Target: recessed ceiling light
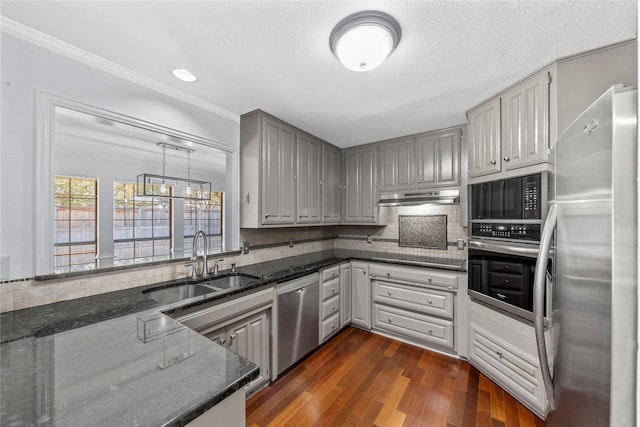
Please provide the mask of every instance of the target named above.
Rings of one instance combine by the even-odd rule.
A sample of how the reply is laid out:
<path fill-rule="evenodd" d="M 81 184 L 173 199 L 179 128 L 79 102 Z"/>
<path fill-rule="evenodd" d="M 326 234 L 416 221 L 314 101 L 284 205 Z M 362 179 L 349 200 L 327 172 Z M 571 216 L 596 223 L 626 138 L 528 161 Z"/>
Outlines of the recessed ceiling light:
<path fill-rule="evenodd" d="M 193 73 L 186 69 L 180 68 L 174 68 L 172 71 L 173 76 L 180 80 L 187 82 L 195 82 L 197 78 L 196 77 Z"/>
<path fill-rule="evenodd" d="M 331 50 L 344 66 L 350 70 L 360 72 L 369 71 L 379 66 L 397 46 L 401 36 L 401 30 L 397 21 L 386 13 L 378 11 L 361 11 L 348 16 L 339 22 L 331 33 L 329 42 Z"/>

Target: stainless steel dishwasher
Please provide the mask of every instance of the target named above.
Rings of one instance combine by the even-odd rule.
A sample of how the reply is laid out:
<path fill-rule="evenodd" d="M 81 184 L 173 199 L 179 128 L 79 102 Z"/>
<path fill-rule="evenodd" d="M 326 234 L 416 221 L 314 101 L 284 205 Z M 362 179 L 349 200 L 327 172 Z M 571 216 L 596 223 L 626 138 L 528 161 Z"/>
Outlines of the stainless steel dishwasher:
<path fill-rule="evenodd" d="M 277 286 L 278 322 L 278 356 L 277 373 L 281 373 L 319 345 L 319 273 L 314 273 L 292 281 L 282 283 Z"/>

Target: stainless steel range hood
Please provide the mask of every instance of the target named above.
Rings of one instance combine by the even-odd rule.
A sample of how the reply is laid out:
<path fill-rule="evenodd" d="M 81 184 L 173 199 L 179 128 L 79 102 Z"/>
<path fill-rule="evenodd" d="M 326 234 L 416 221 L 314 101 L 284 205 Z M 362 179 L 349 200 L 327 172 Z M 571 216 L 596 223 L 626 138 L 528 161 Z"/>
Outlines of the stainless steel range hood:
<path fill-rule="evenodd" d="M 447 188 L 445 189 L 439 189 L 427 190 L 419 192 L 394 193 L 386 194 L 381 194 L 378 202 L 378 206 L 404 206 L 428 204 L 460 204 L 460 188 Z"/>

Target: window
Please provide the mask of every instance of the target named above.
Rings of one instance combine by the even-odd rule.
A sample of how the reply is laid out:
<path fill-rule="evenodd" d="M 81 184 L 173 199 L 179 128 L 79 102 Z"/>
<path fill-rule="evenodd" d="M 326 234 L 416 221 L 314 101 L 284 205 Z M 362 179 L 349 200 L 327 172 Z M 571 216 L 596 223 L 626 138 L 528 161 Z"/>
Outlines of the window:
<path fill-rule="evenodd" d="M 198 231 L 202 230 L 207 235 L 208 253 L 222 251 L 222 232 L 223 192 L 211 192 L 210 200 L 184 200 L 184 248 L 186 253 L 192 249 L 193 238 Z M 205 196 L 209 196 L 206 191 Z"/>
<path fill-rule="evenodd" d="M 171 251 L 171 199 L 162 197 L 147 197 L 137 196 L 136 192 L 137 184 L 115 181 L 114 186 L 114 218 L 113 222 L 114 254 L 116 259 L 126 259 L 152 257 L 158 255 L 168 255 Z"/>
<path fill-rule="evenodd" d="M 55 176 L 54 183 L 54 267 L 60 267 L 94 262 L 97 254 L 97 179 L 77 178 L 65 176 Z"/>

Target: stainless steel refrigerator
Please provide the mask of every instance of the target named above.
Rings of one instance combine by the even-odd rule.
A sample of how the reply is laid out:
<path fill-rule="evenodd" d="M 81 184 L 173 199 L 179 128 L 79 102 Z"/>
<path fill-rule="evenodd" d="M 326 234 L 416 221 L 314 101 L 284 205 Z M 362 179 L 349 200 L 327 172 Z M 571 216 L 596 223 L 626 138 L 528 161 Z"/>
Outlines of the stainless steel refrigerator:
<path fill-rule="evenodd" d="M 534 308 L 539 356 L 552 411 L 547 418 L 547 427 L 636 426 L 638 267 L 638 197 L 637 90 L 618 85 L 611 88 L 593 103 L 562 135 L 553 150 L 554 171 L 552 175 L 555 192 L 543 234 L 536 276 L 542 282 L 548 259 L 552 263 L 553 285 L 552 342 L 544 343 L 544 283 L 538 283 L 534 292 Z M 547 365 L 553 365 L 549 371 L 544 371 Z"/>

